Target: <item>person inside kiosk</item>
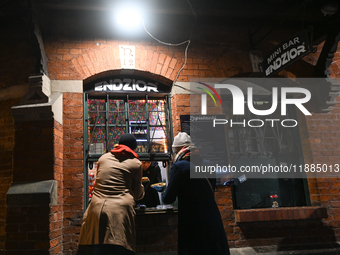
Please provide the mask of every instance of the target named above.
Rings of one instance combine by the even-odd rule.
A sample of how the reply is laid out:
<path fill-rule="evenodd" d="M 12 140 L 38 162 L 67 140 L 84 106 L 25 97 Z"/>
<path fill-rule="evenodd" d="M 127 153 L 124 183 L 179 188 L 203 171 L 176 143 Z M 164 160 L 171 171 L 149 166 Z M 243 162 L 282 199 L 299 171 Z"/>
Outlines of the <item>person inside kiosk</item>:
<path fill-rule="evenodd" d="M 159 195 L 156 189 L 153 188 L 156 183 L 157 186 L 157 184 L 162 182 L 161 171 L 160 166 L 159 168 L 158 162 L 152 161 L 154 162 L 148 161 L 142 161 L 143 177 L 148 178 L 147 181 L 143 182 L 144 187 L 145 191 L 145 194 L 142 200 L 137 201 L 141 208 L 142 206 L 151 207 L 157 207 L 157 205 L 160 205 L 160 200 Z"/>

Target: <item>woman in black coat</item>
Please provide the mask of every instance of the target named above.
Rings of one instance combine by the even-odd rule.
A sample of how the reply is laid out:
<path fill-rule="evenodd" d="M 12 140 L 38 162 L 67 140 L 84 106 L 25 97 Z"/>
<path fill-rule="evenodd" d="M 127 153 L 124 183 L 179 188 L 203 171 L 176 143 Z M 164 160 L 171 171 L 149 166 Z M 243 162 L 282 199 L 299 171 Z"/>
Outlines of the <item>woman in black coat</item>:
<path fill-rule="evenodd" d="M 203 165 L 208 163 L 208 161 L 203 160 L 194 146 L 190 146 L 190 137 L 185 133 L 179 133 L 179 137 L 175 137 L 173 148 L 175 152 L 182 148 L 176 155 L 174 162 L 170 171 L 170 177 L 168 186 L 162 197 L 164 203 L 171 204 L 178 198 L 178 255 L 226 255 L 230 254 L 227 240 L 219 210 L 215 201 L 214 194 L 215 182 L 206 178 L 200 179 L 196 179 L 190 178 L 190 170 L 196 165 Z"/>

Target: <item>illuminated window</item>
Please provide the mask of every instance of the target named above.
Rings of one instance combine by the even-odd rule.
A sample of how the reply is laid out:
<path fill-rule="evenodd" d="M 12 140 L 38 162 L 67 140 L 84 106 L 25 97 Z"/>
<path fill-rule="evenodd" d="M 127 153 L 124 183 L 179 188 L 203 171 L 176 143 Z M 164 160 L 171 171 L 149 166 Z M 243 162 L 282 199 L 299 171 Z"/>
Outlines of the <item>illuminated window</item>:
<path fill-rule="evenodd" d="M 95 157 L 111 150 L 118 141 L 120 136 L 124 133 L 131 133 L 136 137 L 138 145 L 136 151 L 141 157 L 148 160 L 154 157 L 159 160 L 168 158 L 168 140 L 169 127 L 167 121 L 168 107 L 165 99 L 152 99 L 148 100 L 142 99 L 135 99 L 131 100 L 121 99 L 110 99 L 92 98 L 88 94 L 85 102 L 86 114 L 87 118 L 85 122 L 87 126 L 88 153 L 90 157 Z"/>
<path fill-rule="evenodd" d="M 87 205 L 91 198 L 96 176 L 97 161 L 101 155 L 112 150 L 119 141 L 120 136 L 125 133 L 133 134 L 136 138 L 137 142 L 137 146 L 136 151 L 142 161 L 150 161 L 157 162 L 160 170 L 160 175 L 157 179 L 158 182 L 168 182 L 168 166 L 169 168 L 171 138 L 169 116 L 169 99 L 165 96 L 161 97 L 151 98 L 145 95 L 140 97 L 136 96 L 132 98 L 126 95 L 117 98 L 117 95 L 109 94 L 96 95 L 84 94 L 84 121 L 85 171 L 88 180 L 85 180 L 88 195 L 85 201 Z M 159 207 L 162 207 L 161 199 L 159 199 Z M 158 205 L 153 203 L 152 208 Z"/>

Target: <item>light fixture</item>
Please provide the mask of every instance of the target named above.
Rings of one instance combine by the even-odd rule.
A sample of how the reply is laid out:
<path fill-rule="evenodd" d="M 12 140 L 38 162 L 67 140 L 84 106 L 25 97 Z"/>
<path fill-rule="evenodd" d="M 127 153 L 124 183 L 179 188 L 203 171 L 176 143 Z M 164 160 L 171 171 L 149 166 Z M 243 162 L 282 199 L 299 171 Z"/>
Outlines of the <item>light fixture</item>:
<path fill-rule="evenodd" d="M 138 6 L 129 4 L 131 5 L 124 5 L 118 6 L 115 10 L 115 17 L 116 25 L 117 23 L 119 29 L 130 33 L 136 31 L 142 27 L 142 9 Z"/>
<path fill-rule="evenodd" d="M 115 11 L 115 16 L 114 14 L 116 24 L 118 25 L 118 29 L 127 35 L 131 35 L 135 36 L 143 30 L 152 38 L 158 42 L 165 45 L 170 46 L 178 46 L 186 44 L 184 56 L 184 62 L 182 66 L 178 72 L 173 84 L 177 82 L 179 75 L 186 65 L 187 59 L 187 53 L 191 40 L 189 39 L 185 41 L 178 43 L 170 43 L 164 42 L 160 40 L 155 37 L 146 29 L 145 22 L 143 15 L 143 9 L 141 5 L 139 5 L 137 1 L 133 1 L 133 3 L 128 4 L 124 3 L 117 6 L 112 6 Z M 189 1 L 187 1 L 191 8 L 195 17 L 197 17 Z M 149 8 L 146 6 L 142 6 L 147 10 Z M 141 31 L 140 28 L 144 28 Z M 191 39 L 191 34 L 190 37 Z"/>

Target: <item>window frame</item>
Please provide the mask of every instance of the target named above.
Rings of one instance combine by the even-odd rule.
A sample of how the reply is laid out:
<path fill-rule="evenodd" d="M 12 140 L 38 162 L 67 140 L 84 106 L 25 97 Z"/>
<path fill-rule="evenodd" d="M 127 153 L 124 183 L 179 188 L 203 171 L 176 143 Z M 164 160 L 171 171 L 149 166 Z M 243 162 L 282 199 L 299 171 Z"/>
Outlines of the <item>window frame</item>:
<path fill-rule="evenodd" d="M 303 178 L 297 180 L 301 180 L 300 186 L 300 191 L 303 190 L 304 194 L 301 195 L 304 196 L 304 205 L 297 205 L 294 199 L 294 206 L 310 206 L 311 204 L 307 177 Z M 243 183 L 240 183 L 237 179 L 231 189 L 232 194 L 233 208 L 235 210 L 254 209 L 269 208 L 271 207 L 262 207 L 244 208 L 240 208 L 237 202 L 236 195 L 237 189 L 239 189 Z M 304 164 L 303 150 L 301 143 L 296 143 L 298 144 L 294 144 L 295 150 L 296 151 L 287 153 L 287 154 L 293 154 L 297 151 L 299 153 L 297 157 L 299 161 L 299 164 Z M 297 127 L 287 132 L 291 132 L 290 135 L 293 141 L 301 141 L 300 134 L 300 130 L 298 126 Z M 289 105 L 291 107 L 287 107 L 287 118 L 293 119 L 297 119 L 296 109 Z M 255 96 L 253 101 L 265 101 L 271 103 L 271 100 L 268 100 L 268 97 L 260 96 Z M 290 192 L 294 192 L 295 192 L 295 188 L 293 184 L 292 184 Z M 257 181 L 262 180 L 269 180 L 267 179 L 258 178 L 252 179 Z M 296 179 L 290 177 L 290 183 L 294 183 Z M 231 156 L 231 152 L 231 147 L 229 142 L 228 149 Z M 229 131 L 227 131 L 228 141 L 230 141 Z M 233 165 L 233 160 L 230 155 L 230 160 L 231 165 Z M 294 193 L 293 198 L 296 199 L 296 194 Z M 285 206 L 280 205 L 280 207 L 291 207 L 289 206 Z M 276 178 L 279 182 L 280 178 Z M 228 130 L 231 128 L 228 126 Z M 225 100 L 224 102 L 229 100 Z M 270 116 L 266 116 L 267 118 Z M 259 143 L 257 140 L 257 144 Z M 281 154 L 284 155 L 286 154 Z"/>
<path fill-rule="evenodd" d="M 103 92 L 99 93 L 83 92 L 83 108 L 84 146 L 84 209 L 88 208 L 89 200 L 89 164 L 92 164 L 97 161 L 102 155 L 110 150 L 109 142 L 109 126 L 113 127 L 117 124 L 109 124 L 109 110 L 108 105 L 109 100 L 124 100 L 124 104 L 125 124 L 120 124 L 119 126 L 124 127 L 130 134 L 130 127 L 140 125 L 137 123 L 132 125 L 130 124 L 129 105 L 129 100 L 146 100 L 146 117 L 148 152 L 137 152 L 141 161 L 160 161 L 167 166 L 167 172 L 169 175 L 169 164 L 172 156 L 171 143 L 173 139 L 171 113 L 171 99 L 168 94 L 155 94 L 151 95 L 139 93 L 135 93 L 131 95 L 124 93 L 115 93 Z M 105 127 L 105 131 L 106 135 L 105 140 L 105 151 L 102 153 L 98 153 L 90 154 L 89 141 L 90 138 L 88 132 L 89 124 L 88 99 L 101 99 L 105 100 L 105 123 L 101 126 Z M 150 151 L 150 128 L 165 127 L 165 131 L 167 151 L 154 153 Z M 148 104 L 149 100 L 164 100 L 164 111 L 160 111 L 164 113 L 165 121 L 164 125 L 160 124 L 161 125 L 150 125 L 149 113 Z"/>

